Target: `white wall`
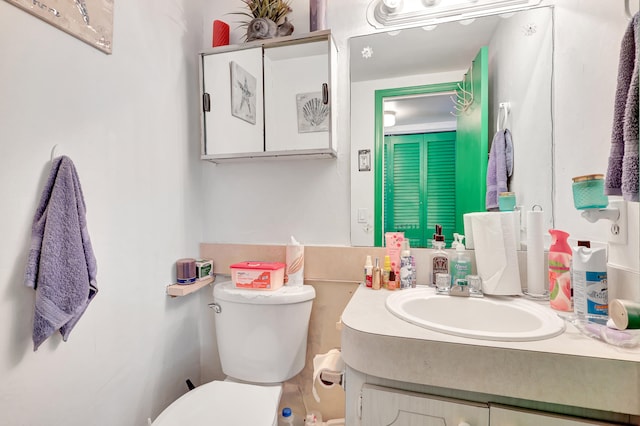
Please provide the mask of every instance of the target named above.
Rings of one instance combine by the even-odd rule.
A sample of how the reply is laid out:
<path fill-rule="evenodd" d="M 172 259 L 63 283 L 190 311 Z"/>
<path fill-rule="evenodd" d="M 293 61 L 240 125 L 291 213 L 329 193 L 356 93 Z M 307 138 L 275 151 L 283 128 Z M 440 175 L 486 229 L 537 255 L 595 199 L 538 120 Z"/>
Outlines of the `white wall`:
<path fill-rule="evenodd" d="M 609 152 L 620 43 L 628 22 L 624 12 L 623 2 L 609 3 L 595 0 L 583 1 L 556 1 L 555 52 L 555 100 L 554 104 L 555 172 L 555 183 L 556 227 L 565 230 L 577 239 L 589 239 L 606 242 L 610 222 L 602 221 L 592 224 L 580 217 L 580 212 L 573 207 L 572 188 L 572 177 L 588 174 L 606 172 Z"/>
<path fill-rule="evenodd" d="M 548 8 L 535 9 L 503 19 L 491 39 L 489 46 L 490 135 L 495 135 L 498 107 L 501 102 L 509 102 L 510 110 L 506 126 L 512 133 L 514 149 L 514 170 L 508 189 L 516 193 L 517 205 L 521 206 L 524 212 L 531 210 L 537 204 L 544 210 L 544 229 L 553 228 L 553 200 L 551 188 L 553 181 L 552 162 L 553 142 L 551 105 L 552 101 L 553 38 L 552 11 Z M 522 225 L 526 230 L 526 216 L 523 212 Z"/>
<path fill-rule="evenodd" d="M 104 54 L 6 2 L 0 2 L 0 58 L 0 178 L 0 236 L 0 377 L 0 423 L 4 425 L 142 425 L 185 391 L 185 379 L 190 378 L 198 385 L 200 372 L 199 298 L 193 297 L 169 299 L 164 287 L 174 280 L 174 261 L 184 256 L 197 256 L 203 217 L 197 207 L 199 202 L 200 173 L 195 52 L 201 47 L 202 33 L 198 2 L 184 0 L 115 1 L 113 55 Z M 76 165 L 86 200 L 88 226 L 97 260 L 99 292 L 66 342 L 57 335 L 50 338 L 34 353 L 30 336 L 33 320 L 34 291 L 22 285 L 33 215 L 50 167 L 50 151 L 58 143 L 57 153 L 68 155 Z"/>

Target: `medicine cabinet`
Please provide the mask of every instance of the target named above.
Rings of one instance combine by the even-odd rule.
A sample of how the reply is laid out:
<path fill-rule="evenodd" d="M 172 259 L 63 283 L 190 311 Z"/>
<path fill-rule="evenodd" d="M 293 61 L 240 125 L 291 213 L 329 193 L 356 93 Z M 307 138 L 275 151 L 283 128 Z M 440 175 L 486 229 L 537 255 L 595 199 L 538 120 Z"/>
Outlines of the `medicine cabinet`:
<path fill-rule="evenodd" d="M 258 158 L 336 158 L 336 138 L 331 136 L 335 129 L 335 115 L 332 106 L 336 105 L 335 72 L 337 53 L 330 31 L 319 31 L 303 36 L 290 36 L 246 43 L 242 45 L 218 47 L 200 54 L 201 121 L 201 159 L 218 162 Z"/>

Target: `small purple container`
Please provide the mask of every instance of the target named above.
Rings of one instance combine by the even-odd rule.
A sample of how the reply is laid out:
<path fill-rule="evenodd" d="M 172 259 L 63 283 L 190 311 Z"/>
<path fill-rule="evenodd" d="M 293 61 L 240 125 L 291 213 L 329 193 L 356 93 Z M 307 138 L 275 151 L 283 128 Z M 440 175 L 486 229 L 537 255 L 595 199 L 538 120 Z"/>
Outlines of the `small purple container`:
<path fill-rule="evenodd" d="M 176 268 L 177 284 L 190 284 L 196 281 L 196 260 L 192 258 L 186 258 L 180 259 L 176 262 Z"/>

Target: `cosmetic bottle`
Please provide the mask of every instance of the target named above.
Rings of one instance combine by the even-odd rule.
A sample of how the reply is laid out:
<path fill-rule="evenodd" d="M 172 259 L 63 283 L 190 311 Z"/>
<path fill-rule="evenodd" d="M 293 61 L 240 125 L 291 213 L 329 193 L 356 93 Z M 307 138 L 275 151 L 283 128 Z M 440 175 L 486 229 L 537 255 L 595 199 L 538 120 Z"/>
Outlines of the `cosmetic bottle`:
<path fill-rule="evenodd" d="M 392 291 L 397 289 L 397 282 L 396 275 L 393 269 L 392 268 L 389 274 L 388 290 L 390 290 Z"/>
<path fill-rule="evenodd" d="M 364 282 L 366 287 L 371 288 L 372 286 L 372 275 L 373 267 L 371 259 L 371 256 L 367 255 L 364 268 Z"/>
<path fill-rule="evenodd" d="M 391 267 L 391 263 L 390 256 L 386 255 L 385 254 L 384 261 L 382 271 L 382 287 L 386 289 L 388 289 L 390 278 Z"/>
<path fill-rule="evenodd" d="M 410 250 L 409 240 L 404 240 L 400 258 L 400 289 L 405 289 L 411 287 L 413 274 L 412 267 L 412 262 Z"/>
<path fill-rule="evenodd" d="M 456 252 L 455 256 L 451 260 L 450 264 L 451 276 L 451 284 L 455 283 L 458 278 L 464 280 L 471 272 L 471 263 L 470 258 L 465 251 L 465 246 L 463 242 L 464 238 L 464 235 L 454 233 L 454 241 L 451 248 L 455 248 Z"/>
<path fill-rule="evenodd" d="M 375 264 L 372 271 L 372 289 L 375 290 L 380 290 L 381 288 L 381 270 L 379 264 L 379 258 L 375 258 Z"/>
<path fill-rule="evenodd" d="M 433 235 L 433 242 L 432 244 L 435 251 L 432 255 L 432 274 L 431 285 L 436 286 L 436 274 L 441 273 L 449 274 L 449 261 L 448 254 L 444 251 L 445 243 L 444 237 L 442 234 L 442 228 L 440 225 L 436 225 L 436 234 Z"/>

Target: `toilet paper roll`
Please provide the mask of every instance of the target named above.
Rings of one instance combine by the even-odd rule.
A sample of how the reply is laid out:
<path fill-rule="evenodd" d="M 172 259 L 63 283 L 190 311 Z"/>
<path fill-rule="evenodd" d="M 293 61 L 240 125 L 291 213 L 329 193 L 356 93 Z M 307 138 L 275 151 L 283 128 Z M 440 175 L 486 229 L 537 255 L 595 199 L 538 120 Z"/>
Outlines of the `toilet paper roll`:
<path fill-rule="evenodd" d="M 545 271 L 544 244 L 543 213 L 542 211 L 527 211 L 527 293 L 531 295 L 540 296 L 545 293 Z"/>
<path fill-rule="evenodd" d="M 470 218 L 475 249 L 476 265 L 478 274 L 482 279 L 482 289 L 485 294 L 502 295 L 514 295 L 521 294 L 521 287 L 516 244 L 516 235 L 515 222 L 513 216 L 515 212 L 484 212 L 482 213 L 470 213 L 463 215 Z"/>
<path fill-rule="evenodd" d="M 304 283 L 304 246 L 302 245 L 292 236 L 290 242 L 286 247 L 286 257 L 287 285 L 292 286 L 302 286 Z"/>
<path fill-rule="evenodd" d="M 314 368 L 313 377 L 313 386 L 312 391 L 315 401 L 321 402 L 316 389 L 317 382 L 322 387 L 327 388 L 331 388 L 336 385 L 342 385 L 345 367 L 340 350 L 336 349 L 333 349 L 324 354 L 318 354 L 314 356 L 313 363 Z"/>

